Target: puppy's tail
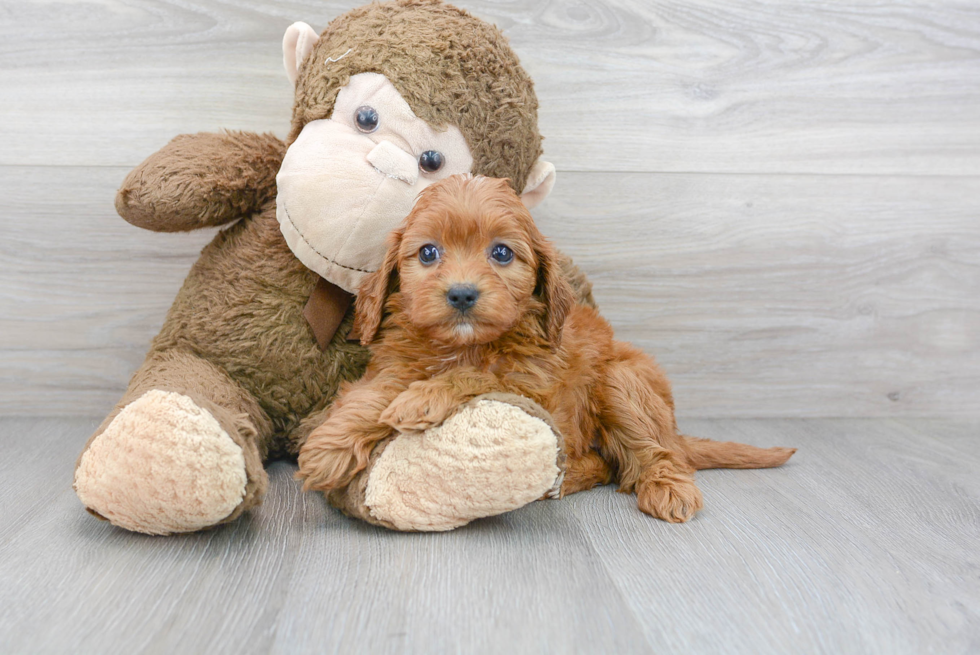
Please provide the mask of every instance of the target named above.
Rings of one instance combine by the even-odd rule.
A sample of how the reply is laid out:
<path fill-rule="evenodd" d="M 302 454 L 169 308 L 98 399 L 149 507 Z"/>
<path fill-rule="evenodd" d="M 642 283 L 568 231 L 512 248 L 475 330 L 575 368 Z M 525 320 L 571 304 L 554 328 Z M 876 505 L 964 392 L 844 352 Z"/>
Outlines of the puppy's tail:
<path fill-rule="evenodd" d="M 700 438 L 681 435 L 682 442 L 690 465 L 697 470 L 715 468 L 734 468 L 739 469 L 768 468 L 781 466 L 796 452 L 795 448 L 774 447 L 765 449 L 734 442 L 721 442 Z"/>

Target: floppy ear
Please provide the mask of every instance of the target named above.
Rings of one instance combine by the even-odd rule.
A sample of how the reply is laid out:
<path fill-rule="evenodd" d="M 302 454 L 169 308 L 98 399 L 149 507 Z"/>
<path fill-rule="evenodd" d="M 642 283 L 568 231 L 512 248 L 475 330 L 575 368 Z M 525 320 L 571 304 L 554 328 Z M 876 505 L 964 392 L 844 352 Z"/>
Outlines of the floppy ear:
<path fill-rule="evenodd" d="M 392 231 L 387 238 L 387 250 L 381 267 L 365 278 L 355 302 L 355 318 L 352 330 L 360 336 L 361 343 L 366 346 L 374 340 L 380 328 L 387 298 L 397 285 L 397 267 L 400 247 L 404 230 L 399 228 Z"/>
<path fill-rule="evenodd" d="M 534 239 L 534 247 L 538 262 L 538 278 L 535 293 L 544 302 L 546 310 L 543 320 L 545 331 L 552 347 L 557 348 L 560 344 L 562 331 L 567 315 L 575 301 L 573 290 L 563 274 L 556 249 L 538 232 Z"/>

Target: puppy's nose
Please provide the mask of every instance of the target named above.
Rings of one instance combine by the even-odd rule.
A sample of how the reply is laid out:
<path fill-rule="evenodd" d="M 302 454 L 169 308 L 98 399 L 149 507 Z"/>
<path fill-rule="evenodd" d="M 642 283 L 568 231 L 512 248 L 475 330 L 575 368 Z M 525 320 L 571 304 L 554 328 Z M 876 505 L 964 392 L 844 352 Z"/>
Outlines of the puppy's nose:
<path fill-rule="evenodd" d="M 461 311 L 466 311 L 475 305 L 480 294 L 476 286 L 469 284 L 458 284 L 451 286 L 447 293 L 447 302 L 454 308 Z"/>

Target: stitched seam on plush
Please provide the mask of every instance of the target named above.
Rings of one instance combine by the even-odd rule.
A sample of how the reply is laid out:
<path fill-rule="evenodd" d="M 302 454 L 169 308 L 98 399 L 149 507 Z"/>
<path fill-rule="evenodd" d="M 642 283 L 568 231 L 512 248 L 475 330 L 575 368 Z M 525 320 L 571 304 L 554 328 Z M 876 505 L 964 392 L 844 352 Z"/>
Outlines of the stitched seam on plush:
<path fill-rule="evenodd" d="M 376 272 L 373 270 L 361 269 L 344 265 L 331 259 L 323 254 L 311 244 L 289 215 L 288 208 L 283 204 L 282 206 L 283 212 L 290 224 L 305 244 L 326 262 L 351 271 L 366 273 L 371 273 Z M 344 246 L 348 242 L 345 240 Z"/>

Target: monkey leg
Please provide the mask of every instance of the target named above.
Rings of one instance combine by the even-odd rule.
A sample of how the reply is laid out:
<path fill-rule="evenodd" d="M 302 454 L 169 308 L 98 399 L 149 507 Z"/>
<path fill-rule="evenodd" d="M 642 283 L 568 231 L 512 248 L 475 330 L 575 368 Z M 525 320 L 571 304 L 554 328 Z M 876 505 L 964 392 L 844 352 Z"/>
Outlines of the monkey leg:
<path fill-rule="evenodd" d="M 467 403 L 442 424 L 422 432 L 400 433 L 381 442 L 373 451 L 368 466 L 348 486 L 328 493 L 329 502 L 347 514 L 374 524 L 402 531 L 446 531 L 462 526 L 473 520 L 511 511 L 543 497 L 558 497 L 564 473 L 565 458 L 563 441 L 549 414 L 531 400 L 510 394 L 495 393 L 478 397 Z"/>
<path fill-rule="evenodd" d="M 76 464 L 74 490 L 90 512 L 128 530 L 152 534 L 190 532 L 232 520 L 260 502 L 269 482 L 263 464 L 272 430 L 271 422 L 254 399 L 219 368 L 189 353 L 173 351 L 151 353 L 134 376 L 122 400 L 91 437 Z"/>

